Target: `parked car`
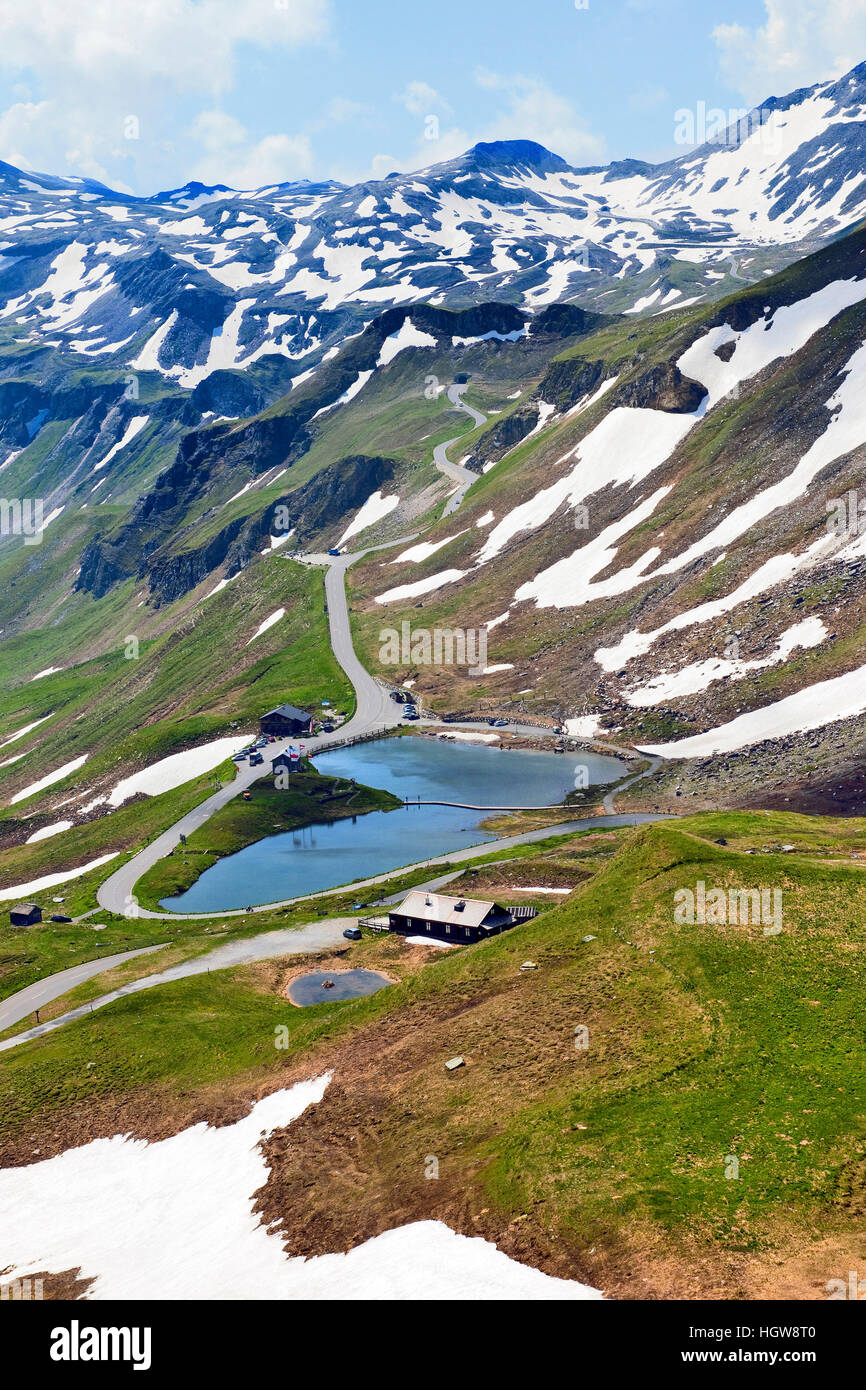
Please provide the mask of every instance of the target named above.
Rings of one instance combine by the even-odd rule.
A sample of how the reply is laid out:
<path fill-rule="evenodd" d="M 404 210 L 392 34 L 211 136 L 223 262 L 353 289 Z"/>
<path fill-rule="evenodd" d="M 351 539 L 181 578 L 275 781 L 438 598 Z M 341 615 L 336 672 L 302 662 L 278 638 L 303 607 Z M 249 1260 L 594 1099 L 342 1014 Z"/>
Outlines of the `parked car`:
<path fill-rule="evenodd" d="M 255 747 L 260 748 L 267 746 L 269 740 L 267 736 L 261 736 L 257 741 Z"/>
<path fill-rule="evenodd" d="M 262 765 L 264 761 L 262 754 L 258 752 L 252 755 L 251 754 L 249 761 L 251 766 L 255 766 Z"/>
<path fill-rule="evenodd" d="M 334 732 L 335 727 L 332 722 L 328 722 L 323 725 L 323 731 L 326 733 L 330 733 Z"/>
<path fill-rule="evenodd" d="M 411 712 L 404 716 L 406 720 L 413 722 L 420 720 L 420 715 L 416 712 Z"/>
<path fill-rule="evenodd" d="M 328 553 L 330 557 L 340 557 L 341 551 L 337 548 L 331 548 Z"/>
<path fill-rule="evenodd" d="M 343 933 L 344 938 L 354 941 L 362 940 L 362 933 L 360 929 L 356 928 L 348 928 Z"/>

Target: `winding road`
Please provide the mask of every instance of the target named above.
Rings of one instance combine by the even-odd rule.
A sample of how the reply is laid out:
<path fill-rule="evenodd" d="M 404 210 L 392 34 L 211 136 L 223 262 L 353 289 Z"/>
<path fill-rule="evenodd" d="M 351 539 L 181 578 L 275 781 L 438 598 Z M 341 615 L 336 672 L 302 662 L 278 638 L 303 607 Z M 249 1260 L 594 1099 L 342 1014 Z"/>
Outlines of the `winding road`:
<path fill-rule="evenodd" d="M 313 756 L 343 742 L 402 724 L 402 709 L 390 699 L 388 690 L 370 675 L 356 655 L 353 644 L 344 576 L 351 565 L 367 554 L 413 540 L 415 535 L 337 557 L 316 554 L 302 557 L 303 563 L 326 566 L 325 585 L 331 646 L 335 657 L 348 677 L 356 693 L 356 709 L 352 719 L 337 732 L 304 741 L 307 752 Z M 98 889 L 97 900 L 103 909 L 123 916 L 140 917 L 168 916 L 139 908 L 134 895 L 134 885 L 150 868 L 173 851 L 183 836 L 187 837 L 209 820 L 213 814 L 251 786 L 263 773 L 248 764 L 239 766 L 236 778 L 197 806 L 113 873 Z M 446 450 L 462 436 L 458 436 L 435 449 L 434 458 L 439 470 L 461 483 L 460 491 L 449 499 L 444 515 L 449 515 L 458 508 L 470 486 L 478 480 L 478 475 L 449 461 Z M 467 385 L 454 383 L 447 391 L 453 405 L 469 414 L 476 426 L 485 422 L 485 416 L 461 400 Z M 288 739 L 269 746 L 268 756 L 275 758 L 297 740 Z"/>
<path fill-rule="evenodd" d="M 439 445 L 434 450 L 434 463 L 441 472 L 455 481 L 460 485 L 457 491 L 447 501 L 443 514 L 443 518 L 451 515 L 458 510 L 471 486 L 478 481 L 480 475 L 450 461 L 447 451 L 464 436 L 459 435 Z M 487 417 L 464 402 L 462 397 L 467 388 L 467 384 L 454 384 L 447 390 L 448 398 L 454 406 L 470 415 L 476 428 L 486 422 Z"/>
<path fill-rule="evenodd" d="M 206 953 L 157 973 L 132 981 L 60 1016 L 0 1042 L 0 1052 L 51 1032 L 120 998 L 193 975 L 272 958 L 317 952 L 343 943 L 343 930 L 357 924 L 357 916 L 325 919 L 297 927 L 276 930 L 241 940 L 227 942 Z M 354 891 L 372 887 L 418 868 L 449 866 L 449 873 L 417 886 L 434 891 L 463 871 L 450 866 L 559 835 L 597 828 L 605 829 L 667 819 L 659 815 L 596 816 L 554 825 L 470 847 L 348 885 Z M 15 1025 L 35 1009 L 61 996 L 77 984 L 140 954 L 164 948 L 158 945 L 86 963 L 48 977 L 0 1002 L 0 1032 Z M 197 913 L 198 918 L 248 916 L 247 912 Z M 346 886 L 313 895 L 317 899 L 346 893 Z M 259 912 L 306 901 L 301 897 L 290 902 L 252 909 Z M 147 913 L 146 916 L 182 920 L 179 914 Z M 401 900 L 403 892 L 383 899 L 385 903 Z"/>
<path fill-rule="evenodd" d="M 347 569 L 364 555 L 405 543 L 414 536 L 341 556 L 313 555 L 302 557 L 304 563 L 324 566 L 331 647 L 356 692 L 356 710 L 351 720 L 338 731 L 304 741 L 308 753 L 313 755 L 352 739 L 400 725 L 404 716 L 384 685 L 372 677 L 359 660 L 353 646 L 345 580 Z M 204 955 L 128 984 L 0 1044 L 2 1051 L 53 1030 L 119 998 L 198 973 L 252 961 L 325 949 L 341 942 L 343 930 L 356 920 L 341 917 L 263 934 L 255 938 L 227 943 Z M 260 767 L 239 766 L 235 779 L 188 813 L 109 876 L 96 892 L 101 908 L 125 917 L 144 917 L 170 921 L 246 917 L 246 910 L 192 914 L 158 913 L 139 907 L 134 896 L 135 883 L 151 868 L 220 809 L 263 776 Z M 416 868 L 449 866 L 561 834 L 569 834 L 601 826 L 620 826 L 665 818 L 655 815 L 615 815 L 615 797 L 634 783 L 652 775 L 662 760 L 655 756 L 647 768 L 604 797 L 604 815 L 578 819 L 483 843 L 320 893 L 251 908 L 251 914 L 373 887 Z M 32 1013 L 87 980 L 137 956 L 164 949 L 160 944 L 95 959 L 53 974 L 0 1002 L 0 1033 Z M 461 436 L 436 447 L 434 458 L 438 468 L 462 486 L 448 502 L 444 516 L 456 511 L 478 475 L 448 460 L 447 451 Z M 470 415 L 477 427 L 487 418 L 462 401 L 463 385 L 454 384 L 448 391 L 449 401 Z M 287 750 L 293 740 L 282 740 L 268 747 L 272 758 Z M 431 880 L 431 887 L 454 876 L 453 870 L 443 879 Z"/>
<path fill-rule="evenodd" d="M 369 550 L 339 557 L 319 556 L 305 557 L 305 563 L 326 563 L 325 588 L 328 607 L 330 638 L 335 657 L 351 681 L 356 693 L 356 713 L 340 730 L 303 741 L 308 754 L 314 755 L 345 741 L 399 725 L 402 721 L 402 709 L 389 698 L 388 690 L 368 673 L 356 656 L 352 642 L 345 582 L 346 570 Z M 154 913 L 138 906 L 134 896 L 134 886 L 148 869 L 172 852 L 183 836 L 188 836 L 208 821 L 213 814 L 248 788 L 264 774 L 262 768 L 241 764 L 234 780 L 194 808 L 106 879 L 97 892 L 97 900 L 103 909 L 126 917 L 169 917 L 173 914 Z M 267 748 L 269 758 L 275 758 L 299 740 L 280 740 Z M 393 542 L 370 550 L 391 548 Z"/>

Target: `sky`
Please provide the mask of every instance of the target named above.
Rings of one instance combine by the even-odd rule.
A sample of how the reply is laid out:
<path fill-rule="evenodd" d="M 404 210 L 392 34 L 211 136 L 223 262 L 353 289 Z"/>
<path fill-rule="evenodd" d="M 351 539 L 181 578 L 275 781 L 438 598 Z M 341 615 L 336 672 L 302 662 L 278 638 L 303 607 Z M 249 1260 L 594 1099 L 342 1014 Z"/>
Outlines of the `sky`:
<path fill-rule="evenodd" d="M 0 159 L 25 169 L 95 178 L 118 190 L 144 195 L 182 186 L 190 179 L 248 189 L 294 179 L 360 182 L 449 159 L 482 139 L 535 139 L 579 167 L 632 157 L 656 162 L 684 152 L 675 142 L 679 113 L 705 107 L 737 113 L 763 100 L 840 74 L 866 58 L 866 0 L 530 0 L 196 0 L 0 0 Z"/>

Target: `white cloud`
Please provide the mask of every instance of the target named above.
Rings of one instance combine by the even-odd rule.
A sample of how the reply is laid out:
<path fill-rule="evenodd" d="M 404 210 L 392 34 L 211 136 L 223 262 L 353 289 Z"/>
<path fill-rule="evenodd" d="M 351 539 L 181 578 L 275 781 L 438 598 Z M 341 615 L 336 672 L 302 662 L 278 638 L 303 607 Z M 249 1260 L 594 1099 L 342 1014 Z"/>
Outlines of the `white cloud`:
<path fill-rule="evenodd" d="M 383 178 L 392 171 L 414 171 L 455 158 L 479 142 L 522 139 L 536 141 L 573 164 L 599 163 L 604 158 L 604 140 L 590 130 L 571 102 L 538 79 L 520 75 L 508 77 L 480 69 L 475 76 L 477 86 L 492 93 L 490 116 L 472 132 L 457 125 L 440 128 L 438 138 L 430 140 L 420 135 L 415 148 L 403 158 L 388 154 L 377 154 L 372 161 L 372 178 Z M 441 109 L 450 109 L 433 89 L 420 82 L 412 82 L 398 97 L 412 114 L 433 114 L 433 99 L 438 100 Z"/>
<path fill-rule="evenodd" d="M 831 5 L 825 0 L 764 0 L 766 15 L 764 25 L 749 29 L 738 23 L 720 24 L 713 31 L 724 71 L 734 87 L 753 105 L 772 95 L 782 96 L 795 88 L 842 75 L 866 57 L 866 0 L 836 0 Z"/>
<path fill-rule="evenodd" d="M 412 80 L 394 99 L 402 103 L 410 114 L 423 117 L 441 111 L 448 112 L 452 109 L 447 101 L 431 85 L 419 80 Z"/>
<path fill-rule="evenodd" d="M 207 184 L 226 183 L 238 189 L 253 189 L 308 176 L 313 168 L 313 153 L 310 139 L 305 135 L 271 134 L 255 142 L 240 121 L 217 109 L 199 113 L 191 133 L 206 152 L 193 168 L 193 177 Z"/>
<path fill-rule="evenodd" d="M 379 153 L 372 158 L 370 169 L 370 179 L 375 180 L 385 180 L 390 173 L 402 170 L 403 164 L 397 157 L 386 153 Z"/>
<path fill-rule="evenodd" d="M 534 140 L 576 165 L 600 162 L 604 152 L 604 139 L 591 131 L 570 100 L 553 91 L 547 84 L 536 78 L 520 75 L 507 77 L 481 69 L 475 76 L 480 87 L 502 94 L 505 104 L 493 117 L 480 138 L 484 140 L 502 140 L 523 139 Z"/>
<path fill-rule="evenodd" d="M 325 40 L 330 31 L 332 0 L 89 0 L 86 5 L 65 0 L 0 0 L 0 68 L 31 73 L 33 91 L 0 115 L 0 158 L 25 167 L 89 175 L 117 187 L 122 178 L 150 192 L 173 162 L 183 138 L 177 129 L 179 103 L 211 103 L 233 87 L 241 47 L 286 51 Z M 297 136 L 269 135 L 260 141 L 249 140 L 245 159 L 235 144 L 232 154 L 238 172 L 267 169 L 270 182 L 276 168 L 304 165 L 305 149 Z M 182 149 L 185 163 L 209 159 L 209 148 Z M 138 121 L 138 138 L 130 138 L 125 123 L 131 115 Z"/>
<path fill-rule="evenodd" d="M 37 72 L 66 70 L 78 80 L 89 77 L 101 87 L 107 82 L 123 83 L 131 76 L 139 83 L 163 81 L 180 90 L 222 92 L 232 85 L 236 49 L 241 42 L 266 47 L 290 47 L 324 38 L 330 25 L 330 0 L 148 0 L 145 4 L 120 0 L 88 0 L 87 5 L 71 4 L 66 0 L 0 0 L 0 30 L 3 36 L 0 60 L 5 66 L 29 68 Z"/>

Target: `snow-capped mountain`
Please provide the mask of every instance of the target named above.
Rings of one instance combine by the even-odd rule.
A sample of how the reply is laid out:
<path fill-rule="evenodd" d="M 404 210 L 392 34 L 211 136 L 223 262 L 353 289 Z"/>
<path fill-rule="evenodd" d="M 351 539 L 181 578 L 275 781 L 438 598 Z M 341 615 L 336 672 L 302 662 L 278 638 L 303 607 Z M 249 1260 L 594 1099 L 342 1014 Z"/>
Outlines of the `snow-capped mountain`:
<path fill-rule="evenodd" d="M 0 328 L 8 339 L 59 349 L 79 362 L 157 372 L 187 391 L 218 370 L 253 370 L 266 358 L 282 388 L 389 306 L 425 301 L 454 308 L 502 299 L 534 312 L 562 299 L 609 312 L 657 312 L 719 295 L 780 267 L 866 216 L 866 63 L 843 78 L 769 101 L 723 132 L 710 130 L 701 112 L 686 135 L 712 139 L 657 167 L 634 161 L 578 171 L 539 145 L 522 141 L 479 145 L 457 159 L 359 186 L 295 183 L 248 191 L 193 184 L 144 199 L 118 194 L 90 180 L 63 179 L 0 166 Z"/>

